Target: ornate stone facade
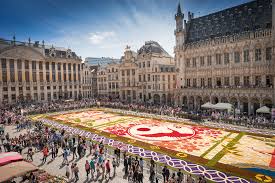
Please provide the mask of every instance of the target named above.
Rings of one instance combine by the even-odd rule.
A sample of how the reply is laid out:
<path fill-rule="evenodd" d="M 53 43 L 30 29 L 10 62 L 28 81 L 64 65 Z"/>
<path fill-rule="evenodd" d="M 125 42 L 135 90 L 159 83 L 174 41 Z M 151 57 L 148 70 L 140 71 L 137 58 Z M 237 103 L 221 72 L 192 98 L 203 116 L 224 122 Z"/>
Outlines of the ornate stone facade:
<path fill-rule="evenodd" d="M 14 103 L 20 101 L 29 101 L 33 100 L 38 102 L 55 100 L 60 99 L 69 99 L 82 97 L 82 89 L 81 85 L 82 69 L 81 58 L 69 49 L 57 48 L 52 46 L 48 47 L 43 44 L 33 43 L 15 42 L 15 38 L 13 41 L 0 40 L 0 58 L 1 62 L 0 67 L 0 104 L 7 103 Z"/>
<path fill-rule="evenodd" d="M 184 105 L 191 109 L 199 109 L 201 105 L 206 102 L 218 103 L 219 102 L 227 102 L 231 103 L 242 112 L 249 114 L 255 114 L 256 109 L 264 105 L 271 107 L 275 101 L 274 78 L 275 74 L 275 44 L 274 40 L 275 36 L 274 26 L 275 12 L 275 0 L 264 0 L 262 1 L 254 1 L 201 17 L 195 18 L 192 13 L 188 13 L 188 20 L 183 22 L 184 16 L 179 5 L 178 10 L 175 16 L 176 24 L 175 36 L 176 38 L 175 55 L 178 87 L 175 93 L 178 105 Z"/>
<path fill-rule="evenodd" d="M 174 100 L 174 91 L 176 84 L 175 63 L 172 57 L 156 42 L 152 41 L 148 41 L 139 49 L 137 53 L 131 50 L 129 46 L 127 46 L 120 63 L 109 64 L 105 67 L 101 67 L 98 73 L 98 89 L 99 95 L 104 95 L 113 98 L 119 98 L 121 101 L 131 103 L 137 103 L 144 102 L 142 103 L 172 104 Z"/>

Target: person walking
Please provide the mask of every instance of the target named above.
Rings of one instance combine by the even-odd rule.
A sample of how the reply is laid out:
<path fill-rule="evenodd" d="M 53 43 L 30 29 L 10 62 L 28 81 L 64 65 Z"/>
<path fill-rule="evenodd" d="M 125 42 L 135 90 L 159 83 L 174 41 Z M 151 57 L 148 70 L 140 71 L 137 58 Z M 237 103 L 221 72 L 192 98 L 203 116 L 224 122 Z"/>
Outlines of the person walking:
<path fill-rule="evenodd" d="M 117 162 L 115 158 L 114 157 L 112 162 L 113 168 L 113 176 L 117 175 L 116 174 L 116 172 Z"/>
<path fill-rule="evenodd" d="M 107 175 L 108 175 L 108 179 L 110 179 L 110 174 L 111 168 L 110 167 L 110 163 L 109 159 L 108 159 L 105 166 L 106 166 L 106 175 L 105 179 L 107 179 Z"/>
<path fill-rule="evenodd" d="M 91 175 L 92 179 L 94 178 L 95 168 L 95 164 L 93 160 L 93 158 L 90 162 Z"/>
<path fill-rule="evenodd" d="M 42 163 L 46 163 L 47 158 L 48 154 L 49 151 L 47 146 L 44 146 L 43 151 L 43 156 Z"/>
<path fill-rule="evenodd" d="M 69 163 L 68 162 L 68 152 L 66 148 L 64 148 L 63 155 L 63 160 L 62 165 Z"/>
<path fill-rule="evenodd" d="M 87 179 L 88 179 L 88 177 L 90 173 L 90 165 L 88 161 L 89 160 L 86 160 L 85 167 Z"/>
<path fill-rule="evenodd" d="M 76 157 L 77 159 L 76 148 L 77 150 L 77 145 L 73 143 L 74 144 L 72 148 L 73 157 L 73 161 Z"/>
<path fill-rule="evenodd" d="M 66 173 L 65 174 L 68 180 L 69 180 L 70 176 L 70 173 L 69 164 L 66 164 Z"/>
<path fill-rule="evenodd" d="M 143 171 L 144 163 L 142 158 L 140 158 L 139 163 L 140 168 L 142 173 L 143 173 Z"/>
<path fill-rule="evenodd" d="M 76 164 L 72 163 L 70 169 L 71 167 L 71 171 L 72 177 L 72 179 L 74 175 L 74 171 L 75 165 Z"/>
<path fill-rule="evenodd" d="M 79 179 L 79 169 L 76 163 L 75 163 L 74 167 L 75 181 L 76 183 Z"/>

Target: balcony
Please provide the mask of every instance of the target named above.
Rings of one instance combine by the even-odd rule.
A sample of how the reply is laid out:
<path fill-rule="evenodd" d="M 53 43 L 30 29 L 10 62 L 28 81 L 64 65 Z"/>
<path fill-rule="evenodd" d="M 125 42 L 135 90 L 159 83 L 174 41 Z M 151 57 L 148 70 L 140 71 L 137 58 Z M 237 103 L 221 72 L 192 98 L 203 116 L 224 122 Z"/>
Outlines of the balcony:
<path fill-rule="evenodd" d="M 226 95 L 235 94 L 245 95 L 249 94 L 254 95 L 265 95 L 272 96 L 273 94 L 274 88 L 272 87 L 265 87 L 261 86 L 249 87 L 244 87 L 239 86 L 235 87 L 230 86 L 232 87 L 211 87 L 213 88 L 207 87 L 185 87 L 179 90 L 184 93 L 197 94 L 202 95 L 206 93 L 210 94 L 215 94 L 222 93 Z"/>

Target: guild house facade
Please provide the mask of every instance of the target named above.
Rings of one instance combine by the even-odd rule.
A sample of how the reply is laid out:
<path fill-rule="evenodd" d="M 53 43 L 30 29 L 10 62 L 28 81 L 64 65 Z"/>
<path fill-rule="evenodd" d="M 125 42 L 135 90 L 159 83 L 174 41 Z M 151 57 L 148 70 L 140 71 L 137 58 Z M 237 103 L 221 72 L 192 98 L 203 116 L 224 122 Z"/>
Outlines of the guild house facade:
<path fill-rule="evenodd" d="M 27 43 L 15 41 L 15 36 L 12 41 L 0 40 L 0 62 L 1 60 L 0 69 L 0 104 L 11 103 L 22 101 L 35 101 L 39 102 L 50 101 L 61 99 L 76 99 L 82 97 L 82 88 L 81 84 L 82 80 L 82 62 L 80 57 L 76 55 L 71 49 L 58 48 L 53 46 L 46 46 L 43 41 L 41 45 L 38 42 L 32 43 L 30 39 Z"/>
<path fill-rule="evenodd" d="M 274 28 L 275 24 L 275 0 L 256 0 L 201 17 L 195 17 L 194 14 L 189 12 L 186 17 L 182 12 L 179 4 L 175 16 L 176 24 L 176 28 L 174 32 L 176 40 L 175 54 L 177 77 L 177 88 L 175 92 L 177 104 L 186 106 L 190 109 L 199 109 L 202 104 L 206 102 L 216 103 L 221 102 L 227 102 L 232 104 L 242 112 L 249 114 L 255 114 L 256 109 L 264 105 L 271 107 L 274 105 L 275 99 L 274 79 L 275 73 L 275 32 Z"/>

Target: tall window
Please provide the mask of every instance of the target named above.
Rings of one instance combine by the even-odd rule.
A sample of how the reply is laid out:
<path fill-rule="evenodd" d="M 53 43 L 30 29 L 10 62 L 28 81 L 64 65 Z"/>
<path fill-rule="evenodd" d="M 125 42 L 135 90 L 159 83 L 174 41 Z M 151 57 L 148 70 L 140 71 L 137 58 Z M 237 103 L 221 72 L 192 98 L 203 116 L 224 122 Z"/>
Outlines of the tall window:
<path fill-rule="evenodd" d="M 212 56 L 208 55 L 210 56 L 207 56 L 207 65 L 210 66 L 212 65 Z"/>
<path fill-rule="evenodd" d="M 234 53 L 234 59 L 235 63 L 240 63 L 240 52 L 236 51 Z"/>
<path fill-rule="evenodd" d="M 187 87 L 188 87 L 192 86 L 190 84 L 190 79 L 187 79 L 186 81 Z"/>
<path fill-rule="evenodd" d="M 272 49 L 273 48 L 270 47 L 266 48 L 266 59 L 267 61 L 271 61 L 272 57 Z"/>
<path fill-rule="evenodd" d="M 261 76 L 255 76 L 255 85 L 257 86 L 261 86 Z"/>
<path fill-rule="evenodd" d="M 216 84 L 219 88 L 220 87 L 222 83 L 221 84 L 221 79 L 222 78 L 218 77 L 216 79 Z"/>
<path fill-rule="evenodd" d="M 20 70 L 22 69 L 22 61 L 21 60 L 17 60 L 17 69 Z"/>
<path fill-rule="evenodd" d="M 2 69 L 6 69 L 7 68 L 6 63 L 6 59 L 1 59 L 1 65 Z"/>
<path fill-rule="evenodd" d="M 193 65 L 193 67 L 196 67 L 196 58 L 194 58 L 192 59 Z"/>
<path fill-rule="evenodd" d="M 186 67 L 190 67 L 190 59 L 186 59 Z"/>
<path fill-rule="evenodd" d="M 36 61 L 32 61 L 32 70 L 36 70 Z"/>
<path fill-rule="evenodd" d="M 11 59 L 9 63 L 10 63 L 10 80 L 11 82 L 15 82 L 15 78 L 14 65 L 14 60 Z"/>
<path fill-rule="evenodd" d="M 244 50 L 243 54 L 244 60 L 244 62 L 249 62 L 249 50 Z"/>
<path fill-rule="evenodd" d="M 216 64 L 219 65 L 221 64 L 221 54 L 216 54 Z"/>
<path fill-rule="evenodd" d="M 29 71 L 25 71 L 25 81 L 28 82 L 30 81 L 29 76 Z"/>
<path fill-rule="evenodd" d="M 200 65 L 201 67 L 204 66 L 204 57 L 202 55 L 200 58 Z"/>
<path fill-rule="evenodd" d="M 50 82 L 50 76 L 49 72 L 46 72 L 46 81 L 49 82 Z"/>
<path fill-rule="evenodd" d="M 212 78 L 208 78 L 208 87 L 212 87 Z"/>
<path fill-rule="evenodd" d="M 250 84 L 249 76 L 244 76 L 243 80 L 244 79 L 243 83 L 244 81 L 244 86 L 249 86 Z"/>
<path fill-rule="evenodd" d="M 236 76 L 234 78 L 234 82 L 235 86 L 240 86 L 240 77 Z"/>
<path fill-rule="evenodd" d="M 255 52 L 255 61 L 257 62 L 261 61 L 261 49 L 256 49 Z"/>
<path fill-rule="evenodd" d="M 18 72 L 18 81 L 21 82 L 22 82 L 22 71 L 20 69 Z"/>
<path fill-rule="evenodd" d="M 43 72 L 40 71 L 39 74 L 39 81 L 42 82 L 43 82 Z"/>
<path fill-rule="evenodd" d="M 27 60 L 25 60 L 25 69 L 29 69 L 29 61 Z"/>
<path fill-rule="evenodd" d="M 230 85 L 230 81 L 229 77 L 225 77 L 224 80 L 224 84 L 225 86 L 229 86 Z"/>
<path fill-rule="evenodd" d="M 36 82 L 37 81 L 36 72 L 32 72 L 33 82 Z"/>
<path fill-rule="evenodd" d="M 224 63 L 225 65 L 229 64 L 229 53 L 224 53 Z"/>
<path fill-rule="evenodd" d="M 204 87 L 205 85 L 205 79 L 203 78 L 201 78 L 201 87 Z"/>
<path fill-rule="evenodd" d="M 266 75 L 266 86 L 269 87 L 272 85 L 272 76 L 270 75 Z"/>

